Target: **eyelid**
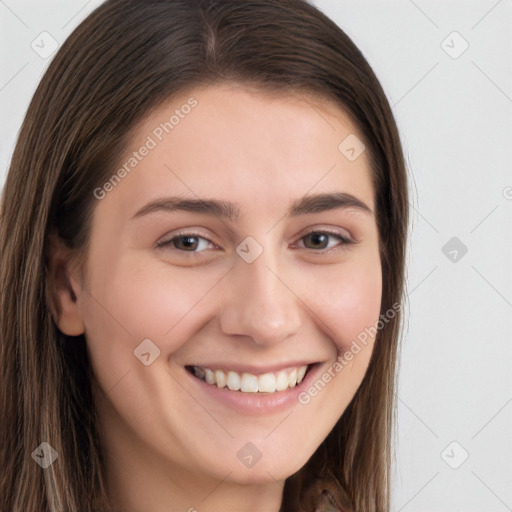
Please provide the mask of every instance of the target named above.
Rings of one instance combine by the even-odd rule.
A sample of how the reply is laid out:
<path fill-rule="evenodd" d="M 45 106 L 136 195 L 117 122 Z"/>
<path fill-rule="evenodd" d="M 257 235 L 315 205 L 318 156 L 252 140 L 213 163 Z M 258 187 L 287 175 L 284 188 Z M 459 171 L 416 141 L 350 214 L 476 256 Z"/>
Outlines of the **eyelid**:
<path fill-rule="evenodd" d="M 304 247 L 300 248 L 309 249 L 310 254 L 319 255 L 325 255 L 345 250 L 349 250 L 351 246 L 358 243 L 347 230 L 343 230 L 348 234 L 345 235 L 331 228 L 317 228 L 315 227 L 300 236 L 296 243 L 300 242 L 307 236 L 313 233 L 318 233 L 328 235 L 338 239 L 340 242 L 333 247 L 317 250 Z"/>
<path fill-rule="evenodd" d="M 204 239 L 217 248 L 218 248 L 217 244 L 210 239 L 211 238 L 198 230 L 193 230 L 194 228 L 189 229 L 191 230 L 181 230 L 175 233 L 172 233 L 165 237 L 160 241 L 156 243 L 156 248 L 164 248 L 171 243 L 174 239 L 185 236 L 195 237 Z M 187 253 L 188 252 L 192 253 L 196 253 L 196 251 L 176 251 L 181 252 Z"/>
<path fill-rule="evenodd" d="M 347 229 L 341 228 L 334 228 L 318 227 L 316 226 L 309 229 L 304 233 L 299 236 L 295 245 L 308 235 L 315 233 L 325 234 L 339 239 L 339 243 L 335 246 L 330 248 L 318 250 L 302 247 L 300 248 L 308 249 L 312 253 L 321 255 L 349 248 L 349 246 L 358 243 Z M 171 247 L 173 240 L 186 236 L 201 238 L 205 240 L 218 250 L 219 246 L 198 229 L 191 228 L 172 233 L 156 244 L 156 248 L 165 250 L 168 247 L 175 252 L 187 254 L 188 253 L 199 257 L 204 251 L 187 251 L 176 249 Z M 340 232 L 341 229 L 344 233 Z"/>
<path fill-rule="evenodd" d="M 314 227 L 309 229 L 303 234 L 298 238 L 302 238 L 312 233 L 321 233 L 333 235 L 354 243 L 356 243 L 356 241 L 350 232 L 345 228 L 318 227 Z"/>

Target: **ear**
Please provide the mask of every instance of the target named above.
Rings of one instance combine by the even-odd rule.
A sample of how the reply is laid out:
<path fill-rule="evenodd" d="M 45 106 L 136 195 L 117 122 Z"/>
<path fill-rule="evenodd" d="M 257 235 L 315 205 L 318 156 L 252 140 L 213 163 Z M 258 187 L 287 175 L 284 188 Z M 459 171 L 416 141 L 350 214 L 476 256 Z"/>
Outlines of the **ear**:
<path fill-rule="evenodd" d="M 51 312 L 54 320 L 60 330 L 65 334 L 71 336 L 77 336 L 85 333 L 85 326 L 78 305 L 77 297 L 80 297 L 80 288 L 77 280 L 71 275 L 70 264 L 71 250 L 65 246 L 58 236 L 54 233 L 49 233 L 49 246 L 47 270 L 47 280 L 49 295 L 48 299 Z"/>

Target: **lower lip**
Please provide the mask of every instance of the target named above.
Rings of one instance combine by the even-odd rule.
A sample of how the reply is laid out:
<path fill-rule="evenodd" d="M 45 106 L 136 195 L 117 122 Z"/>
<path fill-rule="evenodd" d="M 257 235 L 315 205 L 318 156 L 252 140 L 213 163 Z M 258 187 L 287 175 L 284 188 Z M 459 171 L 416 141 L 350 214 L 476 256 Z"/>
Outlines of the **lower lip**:
<path fill-rule="evenodd" d="M 195 376 L 185 369 L 185 371 L 199 389 L 210 397 L 227 407 L 242 414 L 258 416 L 265 414 L 279 413 L 299 403 L 298 396 L 309 387 L 309 382 L 313 381 L 319 372 L 321 367 L 321 363 L 315 363 L 310 369 L 301 383 L 292 388 L 272 393 L 247 393 L 239 391 L 231 391 L 227 387 L 219 388 L 215 385 L 209 384 Z"/>

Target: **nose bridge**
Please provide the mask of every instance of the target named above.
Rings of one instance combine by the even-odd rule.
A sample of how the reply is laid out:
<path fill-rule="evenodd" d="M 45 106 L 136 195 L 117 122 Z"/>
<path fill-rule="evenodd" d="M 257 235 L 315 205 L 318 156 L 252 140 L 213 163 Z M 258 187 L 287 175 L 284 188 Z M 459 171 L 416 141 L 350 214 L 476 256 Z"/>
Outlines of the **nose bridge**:
<path fill-rule="evenodd" d="M 282 267 L 277 264 L 278 256 L 274 257 L 270 251 L 265 250 L 250 264 L 241 257 L 236 261 L 229 284 L 231 290 L 220 314 L 221 328 L 225 334 L 249 336 L 255 343 L 262 345 L 268 345 L 277 343 L 296 333 L 300 327 L 301 320 L 299 307 L 300 303 L 283 274 L 277 269 Z"/>

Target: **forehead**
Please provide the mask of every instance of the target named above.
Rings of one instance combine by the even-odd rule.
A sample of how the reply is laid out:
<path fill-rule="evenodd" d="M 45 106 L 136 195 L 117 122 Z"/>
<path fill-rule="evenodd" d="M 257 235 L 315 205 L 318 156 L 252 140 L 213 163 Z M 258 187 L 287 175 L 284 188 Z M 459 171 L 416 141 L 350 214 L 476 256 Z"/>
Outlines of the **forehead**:
<path fill-rule="evenodd" d="M 118 169 L 125 167 L 125 176 L 109 194 L 109 201 L 126 219 L 143 200 L 150 200 L 166 194 L 205 197 L 219 196 L 245 205 L 275 209 L 282 203 L 284 211 L 291 200 L 309 193 L 340 191 L 357 196 L 373 209 L 373 194 L 367 156 L 360 135 L 346 113 L 336 103 L 304 93 L 270 93 L 232 84 L 220 84 L 191 89 L 159 105 L 133 131 L 129 146 L 118 164 Z"/>

